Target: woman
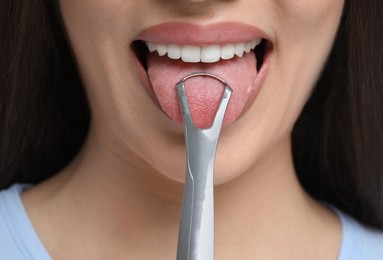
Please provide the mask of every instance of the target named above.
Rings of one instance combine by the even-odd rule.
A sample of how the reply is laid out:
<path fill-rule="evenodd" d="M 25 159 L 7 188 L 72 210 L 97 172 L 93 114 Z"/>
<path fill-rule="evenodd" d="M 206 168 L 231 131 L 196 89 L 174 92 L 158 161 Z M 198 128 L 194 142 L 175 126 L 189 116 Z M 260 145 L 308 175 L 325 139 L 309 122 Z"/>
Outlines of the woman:
<path fill-rule="evenodd" d="M 185 165 L 185 149 L 179 109 L 174 86 L 181 78 L 195 71 L 210 72 L 223 78 L 234 90 L 219 141 L 215 166 L 216 259 L 381 259 L 383 255 L 382 155 L 383 150 L 382 93 L 382 2 L 378 0 L 365 2 L 353 0 L 289 1 L 208 1 L 162 1 L 90 0 L 36 1 L 1 1 L 1 55 L 0 186 L 3 190 L 0 196 L 0 248 L 4 259 L 175 259 Z M 208 128 L 219 98 L 219 87 L 204 79 L 197 79 L 188 90 L 195 125 Z"/>

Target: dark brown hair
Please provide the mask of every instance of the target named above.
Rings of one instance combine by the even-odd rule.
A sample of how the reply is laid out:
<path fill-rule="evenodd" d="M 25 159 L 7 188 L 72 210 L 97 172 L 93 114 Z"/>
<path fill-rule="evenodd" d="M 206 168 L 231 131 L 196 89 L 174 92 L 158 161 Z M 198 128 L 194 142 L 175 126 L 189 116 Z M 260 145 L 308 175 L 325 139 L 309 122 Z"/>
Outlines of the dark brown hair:
<path fill-rule="evenodd" d="M 341 24 L 330 56 L 320 79 L 311 98 L 306 105 L 296 124 L 292 135 L 294 160 L 295 166 L 299 177 L 303 185 L 310 194 L 317 199 L 329 202 L 363 222 L 383 229 L 383 50 L 383 19 L 383 0 L 370 1 L 346 0 Z"/>
<path fill-rule="evenodd" d="M 315 198 L 332 204 L 367 224 L 383 229 L 383 105 L 383 18 L 383 1 L 379 0 L 362 1 L 358 0 L 346 0 L 344 12 L 334 46 L 313 94 L 295 125 L 292 136 L 294 161 L 299 178 L 306 190 Z M 66 165 L 76 154 L 82 145 L 88 130 L 90 117 L 86 99 L 73 57 L 60 24 L 54 4 L 46 0 L 0 0 L 0 190 L 16 182 L 37 183 L 49 177 Z"/>
<path fill-rule="evenodd" d="M 12 1 L 0 0 L 0 119 L 0 188 L 4 188 L 15 182 L 23 182 L 36 183 L 43 180 L 52 175 L 68 163 L 78 151 L 85 138 L 89 123 L 89 112 L 79 77 L 56 11 L 55 3 L 45 0 L 18 0 Z"/>

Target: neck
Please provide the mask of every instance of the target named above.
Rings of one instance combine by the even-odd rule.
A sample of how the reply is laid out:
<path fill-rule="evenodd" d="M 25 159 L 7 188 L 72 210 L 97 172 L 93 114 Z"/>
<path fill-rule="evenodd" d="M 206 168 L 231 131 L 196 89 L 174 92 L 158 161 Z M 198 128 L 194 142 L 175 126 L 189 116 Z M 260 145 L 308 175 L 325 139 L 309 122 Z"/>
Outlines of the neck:
<path fill-rule="evenodd" d="M 138 156 L 133 153 L 126 157 L 122 157 L 108 149 L 99 142 L 93 140 L 88 142 L 83 151 L 72 164 L 55 177 L 24 194 L 23 198 L 32 221 L 43 242 L 52 256 L 60 256 L 60 252 L 72 252 L 74 259 L 84 252 L 82 245 L 87 241 L 90 246 L 86 253 L 91 259 L 93 254 L 99 256 L 103 254 L 105 258 L 119 258 L 117 252 L 143 259 L 168 259 L 175 258 L 182 197 L 183 185 L 165 178 Z M 328 232 L 338 225 L 333 215 L 312 200 L 301 188 L 297 180 L 292 161 L 290 141 L 281 143 L 275 151 L 234 180 L 215 187 L 215 242 L 217 259 L 237 259 L 241 256 L 252 255 L 252 259 L 269 259 L 277 254 L 275 247 L 290 249 L 296 247 L 301 249 L 304 239 L 320 240 L 325 238 L 311 235 L 318 228 L 327 225 Z M 71 250 L 62 248 L 62 239 Z M 303 239 L 290 239 L 297 234 Z M 66 223 L 58 227 L 54 223 Z"/>

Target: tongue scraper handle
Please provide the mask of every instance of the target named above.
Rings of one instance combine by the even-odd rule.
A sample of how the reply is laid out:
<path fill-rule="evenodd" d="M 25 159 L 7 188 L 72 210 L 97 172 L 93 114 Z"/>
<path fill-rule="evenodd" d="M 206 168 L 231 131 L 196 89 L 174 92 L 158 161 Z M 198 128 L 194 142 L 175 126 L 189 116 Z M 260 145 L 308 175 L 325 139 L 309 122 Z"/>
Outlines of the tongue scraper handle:
<path fill-rule="evenodd" d="M 215 156 L 217 144 L 224 116 L 233 90 L 220 78 L 214 75 L 206 73 L 196 73 L 186 77 L 180 82 L 176 86 L 182 114 L 187 155 L 187 160 L 186 175 L 178 241 L 177 260 L 214 260 L 214 188 L 213 184 Z M 185 90 L 184 81 L 194 76 L 205 76 L 212 77 L 220 81 L 226 86 L 218 109 L 211 127 L 207 129 L 196 128 L 193 124 Z"/>

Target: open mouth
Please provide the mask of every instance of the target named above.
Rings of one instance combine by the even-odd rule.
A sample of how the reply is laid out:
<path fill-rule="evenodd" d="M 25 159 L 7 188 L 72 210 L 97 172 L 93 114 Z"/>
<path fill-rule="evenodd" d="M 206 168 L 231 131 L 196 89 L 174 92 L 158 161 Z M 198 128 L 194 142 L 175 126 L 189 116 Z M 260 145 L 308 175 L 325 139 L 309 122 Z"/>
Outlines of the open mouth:
<path fill-rule="evenodd" d="M 146 72 L 147 78 L 157 102 L 165 113 L 176 122 L 182 122 L 182 118 L 175 86 L 185 76 L 198 72 L 206 72 L 224 79 L 234 91 L 228 106 L 223 124 L 227 125 L 235 121 L 250 105 L 254 101 L 267 70 L 268 58 L 272 50 L 272 43 L 268 39 L 254 35 L 254 37 L 244 37 L 240 34 L 228 37 L 235 40 L 231 43 L 224 39 L 222 35 L 216 32 L 231 30 L 232 35 L 237 33 L 234 29 L 241 28 L 236 25 L 231 27 L 226 27 L 218 28 L 213 36 L 216 40 L 206 40 L 212 36 L 202 29 L 202 37 L 205 41 L 198 37 L 198 33 L 194 32 L 192 37 L 181 28 L 176 29 L 174 37 L 172 28 L 168 27 L 164 30 L 160 30 L 146 34 L 137 38 L 131 45 L 142 72 Z M 199 78 L 188 81 L 189 86 L 186 91 L 193 122 L 198 128 L 207 128 L 211 125 L 220 102 L 223 90 L 223 85 L 206 78 Z M 165 37 L 160 33 L 166 31 Z M 176 43 L 171 43 L 174 38 Z"/>

